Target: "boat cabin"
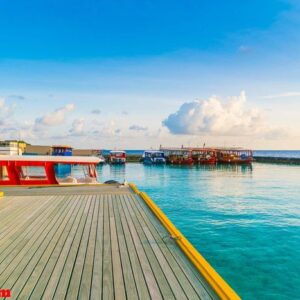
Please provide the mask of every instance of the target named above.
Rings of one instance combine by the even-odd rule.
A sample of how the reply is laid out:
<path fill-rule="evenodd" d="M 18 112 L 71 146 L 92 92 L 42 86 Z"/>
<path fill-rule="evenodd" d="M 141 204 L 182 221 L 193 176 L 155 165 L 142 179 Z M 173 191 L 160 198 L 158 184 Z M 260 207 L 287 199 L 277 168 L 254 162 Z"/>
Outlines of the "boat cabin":
<path fill-rule="evenodd" d="M 69 146 L 66 146 L 56 145 L 51 147 L 52 151 L 52 155 L 55 156 L 72 156 L 73 154 L 73 148 Z"/>
<path fill-rule="evenodd" d="M 252 150 L 244 149 L 236 149 L 232 148 L 234 149 L 217 149 L 217 158 L 219 163 L 239 164 L 247 164 L 252 163 L 253 159 L 253 152 Z"/>
<path fill-rule="evenodd" d="M 146 164 L 164 164 L 166 163 L 166 159 L 163 151 L 155 150 L 146 150 L 148 151 L 144 151 L 142 158 L 143 163 Z"/>
<path fill-rule="evenodd" d="M 109 156 L 109 163 L 114 164 L 125 164 L 126 162 L 126 152 L 122 150 L 111 150 Z"/>
<path fill-rule="evenodd" d="M 195 164 L 216 164 L 217 162 L 217 153 L 215 149 L 205 148 L 192 148 L 192 157 Z"/>
<path fill-rule="evenodd" d="M 0 156 L 0 185 L 44 185 L 73 184 L 93 184 L 97 183 L 97 175 L 96 166 L 99 162 L 99 158 L 95 157 L 58 156 L 10 156 Z M 59 166 L 70 166 L 70 172 L 61 174 L 56 171 L 60 169 Z"/>
<path fill-rule="evenodd" d="M 163 151 L 167 161 L 167 163 L 173 164 L 184 165 L 191 165 L 193 164 L 192 151 L 191 149 L 181 148 L 175 149 L 177 148 L 172 148 L 168 149 L 166 148 L 161 150 Z"/>

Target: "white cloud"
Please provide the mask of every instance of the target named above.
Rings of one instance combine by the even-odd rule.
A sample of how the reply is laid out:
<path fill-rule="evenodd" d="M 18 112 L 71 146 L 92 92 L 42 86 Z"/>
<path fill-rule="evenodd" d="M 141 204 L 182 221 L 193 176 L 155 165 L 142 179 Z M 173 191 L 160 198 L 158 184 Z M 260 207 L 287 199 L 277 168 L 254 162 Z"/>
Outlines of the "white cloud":
<path fill-rule="evenodd" d="M 98 131 L 100 136 L 108 136 L 112 137 L 121 133 L 121 129 L 120 128 L 116 128 L 116 125 L 114 121 L 113 120 L 108 122 Z"/>
<path fill-rule="evenodd" d="M 296 97 L 300 97 L 300 92 L 285 92 L 285 93 L 270 95 L 265 96 L 262 98 L 266 99 L 270 99 L 283 98 Z"/>
<path fill-rule="evenodd" d="M 85 120 L 83 119 L 75 119 L 72 124 L 72 128 L 69 131 L 71 135 L 80 135 L 84 134 L 85 122 Z"/>
<path fill-rule="evenodd" d="M 201 135 L 230 136 L 245 136 L 274 137 L 282 134 L 282 130 L 270 127 L 266 122 L 266 119 L 262 111 L 256 108 L 248 108 L 246 105 L 246 96 L 244 91 L 242 91 L 239 96 L 231 97 L 228 101 L 224 102 L 215 96 L 211 97 L 207 100 L 190 102 L 184 103 L 177 112 L 169 115 L 168 118 L 163 121 L 163 125 L 167 127 L 172 134 Z"/>
<path fill-rule="evenodd" d="M 148 129 L 149 128 L 138 125 L 133 125 L 129 127 L 129 130 L 138 131 L 147 131 Z"/>
<path fill-rule="evenodd" d="M 68 104 L 63 107 L 57 109 L 53 112 L 48 113 L 43 116 L 44 117 L 38 118 L 36 120 L 36 125 L 53 126 L 59 125 L 63 123 L 65 120 L 65 114 L 74 110 L 75 109 L 75 105 L 73 104 Z"/>

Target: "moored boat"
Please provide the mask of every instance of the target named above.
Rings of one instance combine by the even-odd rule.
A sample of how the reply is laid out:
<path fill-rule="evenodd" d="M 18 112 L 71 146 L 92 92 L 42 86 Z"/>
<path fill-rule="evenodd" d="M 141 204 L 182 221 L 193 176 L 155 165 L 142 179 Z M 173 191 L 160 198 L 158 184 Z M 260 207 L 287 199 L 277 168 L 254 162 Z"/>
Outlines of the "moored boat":
<path fill-rule="evenodd" d="M 194 162 L 192 156 L 192 151 L 191 149 L 181 148 L 161 148 L 161 151 L 163 151 L 166 158 L 167 163 L 177 165 L 192 165 Z"/>
<path fill-rule="evenodd" d="M 61 185 L 66 184 L 70 185 L 77 184 L 97 184 L 97 175 L 96 166 L 99 162 L 99 158 L 95 157 L 58 156 L 24 156 L 9 155 L 5 156 L 0 156 L 0 185 Z M 69 166 L 70 172 L 58 172 L 61 166 Z M 76 166 L 78 175 L 76 176 L 71 172 L 75 165 Z M 78 170 L 80 166 L 82 170 Z"/>
<path fill-rule="evenodd" d="M 216 149 L 217 153 L 217 159 L 218 163 L 237 164 L 249 164 L 253 162 L 253 152 L 252 150 L 236 148 L 230 148 L 226 149 L 218 148 L 220 149 Z"/>
<path fill-rule="evenodd" d="M 55 145 L 51 147 L 51 150 L 52 156 L 64 156 L 68 157 L 73 156 L 73 149 L 71 146 L 61 145 Z M 57 164 L 53 167 L 55 168 L 55 173 L 60 177 L 65 177 L 69 174 L 71 173 L 71 165 L 67 164 Z"/>
<path fill-rule="evenodd" d="M 126 152 L 122 150 L 112 150 L 110 152 L 108 160 L 110 164 L 125 164 L 126 162 Z"/>
<path fill-rule="evenodd" d="M 73 148 L 71 146 L 61 145 L 55 145 L 51 147 L 52 155 L 55 156 L 72 156 L 73 154 Z"/>
<path fill-rule="evenodd" d="M 95 154 L 95 156 L 99 158 L 99 164 L 102 165 L 106 163 L 104 162 L 106 162 L 104 157 L 103 154 L 102 150 L 97 150 Z"/>
<path fill-rule="evenodd" d="M 155 150 L 145 150 L 142 156 L 142 160 L 144 164 L 150 165 L 155 164 L 164 164 L 166 163 L 166 159 L 163 151 Z"/>
<path fill-rule="evenodd" d="M 215 149 L 205 148 L 192 148 L 192 156 L 194 164 L 216 164 L 217 162 L 217 154 Z"/>

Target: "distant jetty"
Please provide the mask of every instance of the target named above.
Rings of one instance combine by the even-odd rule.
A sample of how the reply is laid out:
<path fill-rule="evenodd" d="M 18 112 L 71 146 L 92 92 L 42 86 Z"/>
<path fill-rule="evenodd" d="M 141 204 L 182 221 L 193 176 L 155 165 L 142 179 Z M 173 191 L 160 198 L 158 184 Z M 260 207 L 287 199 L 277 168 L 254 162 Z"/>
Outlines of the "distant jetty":
<path fill-rule="evenodd" d="M 264 163 L 281 164 L 299 165 L 300 165 L 300 158 L 296 158 L 280 157 L 276 157 L 258 156 L 254 156 L 254 161 L 258 163 Z"/>

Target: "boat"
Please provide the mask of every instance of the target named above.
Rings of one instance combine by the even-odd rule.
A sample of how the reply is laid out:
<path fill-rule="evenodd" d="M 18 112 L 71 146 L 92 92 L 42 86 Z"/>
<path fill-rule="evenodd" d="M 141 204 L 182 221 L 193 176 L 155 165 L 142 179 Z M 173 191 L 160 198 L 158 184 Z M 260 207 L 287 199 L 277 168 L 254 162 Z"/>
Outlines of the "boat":
<path fill-rule="evenodd" d="M 253 151 L 248 149 L 232 148 L 227 148 L 229 149 L 223 148 L 218 148 L 220 149 L 216 149 L 217 153 L 217 159 L 218 163 L 237 164 L 249 164 L 253 162 Z"/>
<path fill-rule="evenodd" d="M 104 156 L 101 154 L 96 156 L 99 158 L 99 164 L 102 164 L 100 165 L 105 164 L 106 161 L 105 160 Z"/>
<path fill-rule="evenodd" d="M 161 148 L 166 158 L 167 163 L 171 164 L 180 165 L 192 165 L 194 162 L 192 156 L 192 151 L 191 149 L 181 148 Z"/>
<path fill-rule="evenodd" d="M 217 162 L 217 153 L 215 149 L 207 148 L 192 148 L 192 156 L 194 164 L 216 164 Z"/>
<path fill-rule="evenodd" d="M 68 156 L 73 156 L 73 149 L 71 146 L 61 145 L 55 145 L 51 147 L 51 155 L 54 156 L 65 156 L 70 157 Z M 63 178 L 64 177 L 71 173 L 71 165 L 67 164 L 58 164 L 54 166 L 55 170 L 56 175 Z"/>
<path fill-rule="evenodd" d="M 51 147 L 53 157 L 54 156 L 72 156 L 73 154 L 73 148 L 71 146 L 59 145 L 55 145 Z"/>
<path fill-rule="evenodd" d="M 142 156 L 142 161 L 143 163 L 148 165 L 157 164 L 164 164 L 166 163 L 166 159 L 163 151 L 155 150 L 145 150 Z"/>
<path fill-rule="evenodd" d="M 99 162 L 99 158 L 95 157 L 62 156 L 28 156 L 6 155 L 4 156 L 0 156 L 0 185 L 61 185 L 68 184 L 66 185 L 85 184 L 98 184 L 96 166 Z M 61 166 L 69 166 L 69 172 L 59 172 Z M 72 173 L 75 167 L 77 176 Z"/>
<path fill-rule="evenodd" d="M 110 164 L 125 164 L 126 162 L 126 152 L 122 150 L 114 150 L 110 151 L 108 160 Z"/>

